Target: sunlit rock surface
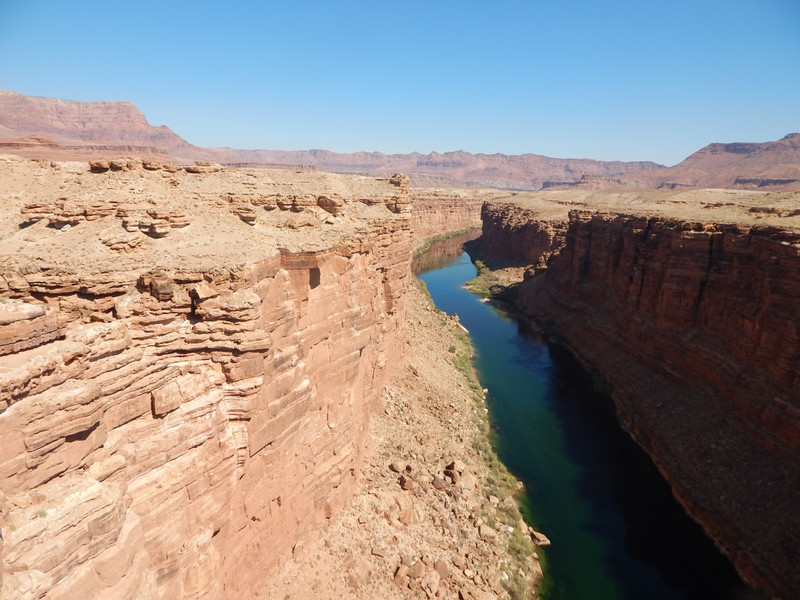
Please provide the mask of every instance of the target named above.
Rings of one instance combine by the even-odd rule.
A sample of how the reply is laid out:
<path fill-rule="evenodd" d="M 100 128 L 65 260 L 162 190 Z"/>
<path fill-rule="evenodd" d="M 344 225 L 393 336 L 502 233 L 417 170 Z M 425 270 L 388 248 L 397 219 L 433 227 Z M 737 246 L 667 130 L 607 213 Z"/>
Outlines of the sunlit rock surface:
<path fill-rule="evenodd" d="M 91 170 L 88 164 L 36 162 L 4 157 L 0 160 L 0 191 L 4 205 L 0 230 L 0 461 L 3 598 L 245 598 L 280 566 L 282 557 L 348 502 L 359 478 L 369 412 L 402 350 L 405 292 L 410 276 L 410 198 L 402 176 L 385 180 L 287 171 L 161 168 L 134 160 L 125 169 Z"/>

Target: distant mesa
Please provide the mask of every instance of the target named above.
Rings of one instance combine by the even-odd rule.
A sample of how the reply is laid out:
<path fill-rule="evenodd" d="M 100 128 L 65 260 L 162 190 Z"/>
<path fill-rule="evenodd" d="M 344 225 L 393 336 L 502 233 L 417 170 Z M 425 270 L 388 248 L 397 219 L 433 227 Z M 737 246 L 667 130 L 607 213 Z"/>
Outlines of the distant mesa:
<path fill-rule="evenodd" d="M 800 134 L 792 133 L 778 141 L 761 143 L 714 143 L 699 150 L 677 165 L 669 168 L 649 161 L 633 162 L 554 158 L 540 155 L 473 154 L 465 151 L 397 154 L 374 152 L 339 153 L 318 149 L 295 151 L 199 147 L 189 143 L 166 126 L 152 126 L 135 105 L 129 102 L 85 102 L 29 96 L 8 90 L 0 90 L 0 151 L 34 158 L 86 160 L 130 156 L 180 164 L 207 161 L 230 166 L 284 167 L 297 170 L 318 170 L 386 177 L 398 172 L 407 174 L 413 187 L 449 186 L 468 187 L 489 187 L 513 190 L 646 188 L 657 189 L 718 188 L 800 190 Z"/>
<path fill-rule="evenodd" d="M 664 181 L 649 179 L 651 183 L 662 184 L 667 181 L 682 183 L 694 187 L 781 189 L 792 190 L 800 190 L 800 133 L 791 133 L 780 140 L 761 143 L 719 143 L 711 144 L 699 150 L 674 167 L 666 170 Z"/>

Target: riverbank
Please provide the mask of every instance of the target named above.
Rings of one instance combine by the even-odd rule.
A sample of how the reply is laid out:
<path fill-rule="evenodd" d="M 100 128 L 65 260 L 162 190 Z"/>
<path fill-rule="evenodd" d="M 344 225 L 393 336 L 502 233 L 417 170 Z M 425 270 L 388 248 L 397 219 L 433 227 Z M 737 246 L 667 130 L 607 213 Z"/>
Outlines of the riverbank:
<path fill-rule="evenodd" d="M 530 596 L 533 582 L 541 573 L 529 534 L 512 497 L 518 485 L 497 459 L 488 442 L 488 425 L 483 394 L 471 371 L 469 338 L 457 320 L 435 309 L 422 286 L 411 286 L 407 310 L 407 344 L 404 361 L 382 395 L 382 405 L 369 423 L 371 444 L 361 478 L 361 488 L 349 506 L 326 525 L 315 542 L 300 546 L 262 597 L 291 599 L 352 598 L 456 598 L 480 600 L 499 597 L 522 598 Z"/>
<path fill-rule="evenodd" d="M 482 250 L 492 259 L 523 269 L 522 281 L 500 296 L 531 317 L 608 384 L 621 424 L 648 453 L 689 515 L 699 522 L 747 583 L 770 597 L 796 597 L 800 582 L 795 564 L 799 525 L 795 509 L 800 491 L 796 484 L 798 440 L 796 354 L 798 234 L 797 216 L 788 209 L 789 196 L 701 191 L 676 194 L 591 195 L 581 198 L 536 193 L 509 203 L 485 205 Z"/>

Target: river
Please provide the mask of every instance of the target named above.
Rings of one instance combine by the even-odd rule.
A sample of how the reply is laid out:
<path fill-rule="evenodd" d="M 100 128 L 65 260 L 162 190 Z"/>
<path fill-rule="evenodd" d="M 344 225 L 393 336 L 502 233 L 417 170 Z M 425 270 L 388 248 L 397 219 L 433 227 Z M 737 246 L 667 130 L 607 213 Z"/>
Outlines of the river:
<path fill-rule="evenodd" d="M 669 488 L 645 454 L 616 423 L 611 399 L 593 389 L 590 378 L 571 355 L 546 343 L 508 311 L 481 300 L 462 287 L 477 273 L 468 255 L 450 240 L 449 247 L 434 245 L 430 252 L 440 257 L 428 264 L 444 265 L 417 275 L 425 282 L 438 309 L 457 315 L 468 330 L 476 353 L 472 363 L 487 394 L 493 444 L 503 462 L 526 487 L 517 499 L 526 522 L 549 537 L 553 546 L 538 551 L 546 577 L 538 589 L 541 597 L 551 600 L 620 600 L 723 599 L 751 597 L 732 567 L 672 497 Z"/>

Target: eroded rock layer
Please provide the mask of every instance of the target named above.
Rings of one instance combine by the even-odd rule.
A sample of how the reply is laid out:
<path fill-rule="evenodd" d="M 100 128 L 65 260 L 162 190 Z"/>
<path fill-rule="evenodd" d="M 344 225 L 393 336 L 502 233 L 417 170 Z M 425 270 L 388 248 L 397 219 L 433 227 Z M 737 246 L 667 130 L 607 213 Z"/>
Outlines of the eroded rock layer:
<path fill-rule="evenodd" d="M 412 216 L 412 227 L 414 238 L 418 244 L 422 240 L 447 232 L 453 232 L 481 226 L 481 208 L 485 200 L 502 195 L 497 192 L 486 190 L 473 190 L 418 188 L 412 190 L 413 199 Z"/>
<path fill-rule="evenodd" d="M 651 455 L 687 511 L 704 526 L 748 582 L 767 593 L 787 598 L 800 596 L 800 573 L 795 566 L 800 547 L 800 400 L 800 236 L 794 220 L 781 227 L 759 225 L 754 208 L 792 199 L 749 195 L 738 198 L 728 194 L 718 203 L 709 191 L 700 205 L 692 195 L 669 195 L 676 210 L 665 210 L 663 195 L 650 207 L 641 206 L 644 196 L 616 197 L 617 210 L 608 210 L 615 198 L 605 196 L 573 198 L 541 196 L 529 203 L 488 205 L 484 210 L 485 251 L 513 248 L 533 265 L 516 291 L 517 306 L 547 326 L 610 385 L 621 421 Z M 566 224 L 565 237 L 541 233 L 562 230 Z M 544 270 L 539 259 L 552 253 Z M 706 220 L 693 220 L 705 212 Z"/>
<path fill-rule="evenodd" d="M 90 169 L 86 163 L 54 164 L 6 158 L 0 162 L 0 190 L 5 202 L 0 235 L 0 455 L 3 598 L 250 598 L 298 543 L 349 501 L 359 477 L 370 408 L 402 351 L 404 307 L 411 247 L 407 182 L 401 176 L 390 180 L 281 171 L 230 171 L 206 164 L 190 170 L 147 168 L 135 160 L 124 169 Z"/>
<path fill-rule="evenodd" d="M 567 226 L 565 219 L 542 219 L 539 211 L 514 206 L 513 210 L 497 210 L 492 203 L 483 203 L 481 216 L 483 231 L 480 240 L 480 246 L 484 254 L 505 266 L 519 267 L 523 266 L 544 267 L 549 257 L 564 247 Z"/>

